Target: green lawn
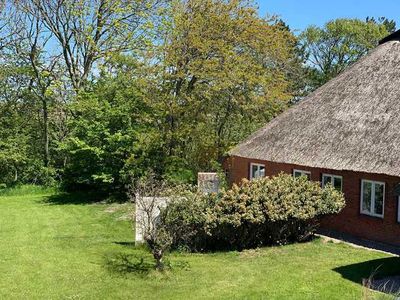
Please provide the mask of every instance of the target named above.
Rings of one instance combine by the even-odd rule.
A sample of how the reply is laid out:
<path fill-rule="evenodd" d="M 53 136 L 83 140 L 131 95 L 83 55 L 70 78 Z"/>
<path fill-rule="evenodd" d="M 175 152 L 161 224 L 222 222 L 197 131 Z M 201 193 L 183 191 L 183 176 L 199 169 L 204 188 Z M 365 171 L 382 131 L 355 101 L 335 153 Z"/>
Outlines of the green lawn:
<path fill-rule="evenodd" d="M 168 258 L 172 267 L 171 271 L 161 274 L 148 269 L 152 258 L 143 250 L 134 248 L 131 224 L 127 219 L 129 205 L 82 204 L 83 197 L 56 197 L 43 192 L 34 194 L 0 196 L 0 299 L 205 299 L 209 298 L 220 299 L 360 299 L 362 293 L 361 278 L 366 277 L 378 266 L 394 270 L 397 258 L 391 258 L 383 254 L 354 248 L 341 244 L 325 243 L 320 240 L 302 244 L 245 251 L 208 254 L 186 254 L 172 253 Z"/>

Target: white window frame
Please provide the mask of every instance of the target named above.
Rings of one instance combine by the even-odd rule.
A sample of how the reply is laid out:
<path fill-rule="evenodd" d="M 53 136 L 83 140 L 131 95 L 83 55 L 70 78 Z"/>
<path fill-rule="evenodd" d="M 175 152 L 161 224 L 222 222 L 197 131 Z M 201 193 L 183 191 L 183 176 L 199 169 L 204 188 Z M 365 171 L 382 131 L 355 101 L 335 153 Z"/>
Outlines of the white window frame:
<path fill-rule="evenodd" d="M 379 218 L 384 218 L 385 206 L 385 188 L 386 190 L 385 182 L 376 181 L 372 180 L 368 180 L 362 179 L 361 182 L 360 203 L 360 213 L 366 215 Z M 382 211 L 382 215 L 381 215 L 374 213 L 375 207 L 375 184 L 379 184 L 383 185 L 383 198 Z M 365 211 L 363 209 L 363 196 L 364 198 L 363 187 L 365 182 L 368 182 L 372 184 L 371 189 L 371 211 L 373 212 Z"/>
<path fill-rule="evenodd" d="M 331 182 L 330 182 L 333 187 L 334 187 L 334 179 L 337 178 L 341 179 L 341 184 L 340 191 L 343 191 L 343 177 L 339 175 L 336 175 L 324 173 L 322 175 L 322 180 L 321 184 L 323 188 L 325 187 L 324 182 L 324 176 L 328 177 L 328 176 L 332 178 Z"/>
<path fill-rule="evenodd" d="M 397 209 L 397 222 L 400 223 L 400 196 L 398 196 L 398 202 L 397 206 L 398 204 Z"/>
<path fill-rule="evenodd" d="M 264 164 L 256 163 L 250 163 L 249 178 L 250 180 L 258 178 L 262 178 L 260 177 L 253 177 L 252 170 L 253 170 L 253 166 L 257 166 L 258 167 L 258 171 L 260 171 L 259 167 L 264 167 L 264 176 L 265 178 L 265 174 L 266 166 Z"/>
<path fill-rule="evenodd" d="M 305 176 L 311 180 L 311 171 L 300 170 L 298 169 L 293 169 L 293 177 L 295 177 L 295 174 L 296 172 L 301 173 L 301 176 Z M 308 175 L 310 176 L 307 176 Z"/>

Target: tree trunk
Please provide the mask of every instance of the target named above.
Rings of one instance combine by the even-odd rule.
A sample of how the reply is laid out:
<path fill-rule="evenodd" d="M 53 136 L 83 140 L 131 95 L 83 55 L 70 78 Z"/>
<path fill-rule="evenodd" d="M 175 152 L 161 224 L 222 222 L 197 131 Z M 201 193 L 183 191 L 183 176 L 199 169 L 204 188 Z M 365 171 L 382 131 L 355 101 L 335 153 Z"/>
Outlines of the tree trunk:
<path fill-rule="evenodd" d="M 18 170 L 16 166 L 14 166 L 14 182 L 17 182 L 18 180 Z"/>
<path fill-rule="evenodd" d="M 162 271 L 164 268 L 164 264 L 162 259 L 163 257 L 163 251 L 161 250 L 154 249 L 153 252 L 153 256 L 156 262 L 156 269 L 160 271 Z"/>
<path fill-rule="evenodd" d="M 47 167 L 49 166 L 50 155 L 49 152 L 49 127 L 48 110 L 47 103 L 46 99 L 42 99 L 43 119 L 43 123 L 44 129 L 43 133 L 44 153 L 44 166 Z"/>

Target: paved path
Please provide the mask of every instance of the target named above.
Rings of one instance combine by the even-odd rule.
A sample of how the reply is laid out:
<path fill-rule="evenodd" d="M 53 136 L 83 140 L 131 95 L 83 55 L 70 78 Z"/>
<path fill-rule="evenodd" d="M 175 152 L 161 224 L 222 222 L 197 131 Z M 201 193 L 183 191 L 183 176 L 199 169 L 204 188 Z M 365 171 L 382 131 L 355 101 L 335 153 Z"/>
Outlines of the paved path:
<path fill-rule="evenodd" d="M 348 243 L 356 247 L 360 247 L 378 251 L 383 252 L 397 256 L 400 256 L 400 247 L 367 240 L 358 238 L 351 235 L 337 232 L 328 230 L 320 229 L 317 235 L 330 239 L 341 241 Z"/>

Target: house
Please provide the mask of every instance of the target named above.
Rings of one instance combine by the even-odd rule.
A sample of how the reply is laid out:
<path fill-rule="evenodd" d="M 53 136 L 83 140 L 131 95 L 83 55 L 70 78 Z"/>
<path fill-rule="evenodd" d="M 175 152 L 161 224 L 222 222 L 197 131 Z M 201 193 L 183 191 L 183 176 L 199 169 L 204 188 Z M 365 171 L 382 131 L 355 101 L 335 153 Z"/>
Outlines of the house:
<path fill-rule="evenodd" d="M 325 218 L 321 224 L 323 228 L 389 244 L 400 245 L 400 77 L 400 30 L 380 41 L 379 45 L 368 54 L 339 75 L 318 89 L 298 104 L 287 110 L 248 138 L 231 151 L 226 163 L 229 181 L 238 184 L 242 178 L 254 178 L 262 176 L 272 176 L 282 172 L 290 173 L 296 176 L 304 175 L 322 184 L 331 183 L 338 189 L 343 190 L 346 200 L 346 206 L 340 214 Z"/>

